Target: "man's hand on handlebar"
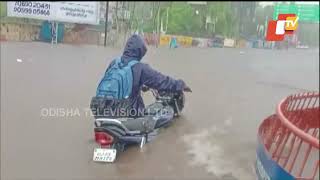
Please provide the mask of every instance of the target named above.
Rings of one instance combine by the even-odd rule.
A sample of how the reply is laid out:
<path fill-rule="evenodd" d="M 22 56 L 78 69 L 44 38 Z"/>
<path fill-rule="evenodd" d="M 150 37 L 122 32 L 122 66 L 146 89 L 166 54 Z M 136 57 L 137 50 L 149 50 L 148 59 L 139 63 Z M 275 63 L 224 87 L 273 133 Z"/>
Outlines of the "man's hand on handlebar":
<path fill-rule="evenodd" d="M 183 90 L 185 92 L 192 92 L 191 88 L 186 85 Z"/>
<path fill-rule="evenodd" d="M 185 87 L 183 89 L 184 92 L 192 92 L 191 88 L 189 86 L 185 85 Z M 150 90 L 150 88 L 144 85 L 143 85 L 141 89 L 143 92 L 146 92 Z"/>
<path fill-rule="evenodd" d="M 140 89 L 144 92 L 147 92 L 150 88 L 146 86 L 142 86 L 142 89 Z"/>

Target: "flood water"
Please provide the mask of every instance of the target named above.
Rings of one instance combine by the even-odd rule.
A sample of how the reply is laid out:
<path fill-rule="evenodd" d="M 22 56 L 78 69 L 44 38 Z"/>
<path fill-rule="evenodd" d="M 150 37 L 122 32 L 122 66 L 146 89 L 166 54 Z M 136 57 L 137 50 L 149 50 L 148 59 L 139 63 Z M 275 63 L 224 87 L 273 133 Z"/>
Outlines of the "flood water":
<path fill-rule="evenodd" d="M 6 180 L 30 179 L 34 180 L 57 179 L 61 180 L 112 179 L 177 179 L 244 180 L 256 179 L 253 167 L 255 158 L 256 138 L 259 125 L 266 117 L 274 113 L 277 103 L 283 98 L 293 93 L 318 90 L 319 84 L 319 51 L 307 50 L 272 51 L 259 49 L 179 48 L 174 50 L 166 48 L 150 48 L 143 61 L 161 72 L 186 81 L 194 93 L 186 93 L 186 106 L 181 115 L 170 128 L 162 129 L 156 139 L 142 148 L 132 147 L 120 155 L 114 164 L 97 163 L 92 161 L 94 144 L 93 137 L 93 120 L 88 110 L 91 99 L 108 63 L 116 56 L 121 54 L 122 50 L 92 46 L 52 45 L 43 43 L 23 43 L 1 42 L 1 179 Z M 150 93 L 144 94 L 147 104 L 153 101 Z"/>

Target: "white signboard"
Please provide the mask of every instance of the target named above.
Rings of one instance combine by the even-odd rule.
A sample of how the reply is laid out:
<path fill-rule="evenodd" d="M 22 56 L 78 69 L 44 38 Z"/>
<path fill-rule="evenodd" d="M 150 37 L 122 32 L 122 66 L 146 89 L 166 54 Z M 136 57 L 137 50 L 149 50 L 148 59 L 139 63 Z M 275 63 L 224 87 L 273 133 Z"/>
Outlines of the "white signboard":
<path fill-rule="evenodd" d="M 227 47 L 234 47 L 235 43 L 236 42 L 232 39 L 225 39 L 224 42 L 224 46 Z"/>
<path fill-rule="evenodd" d="M 95 24 L 93 25 L 99 24 L 100 4 L 99 2 L 86 2 L 82 1 L 78 2 L 74 1 L 70 2 L 55 1 L 57 2 L 43 1 L 8 1 L 7 4 L 7 16 L 30 18 L 46 20 L 56 21 L 85 24 Z"/>

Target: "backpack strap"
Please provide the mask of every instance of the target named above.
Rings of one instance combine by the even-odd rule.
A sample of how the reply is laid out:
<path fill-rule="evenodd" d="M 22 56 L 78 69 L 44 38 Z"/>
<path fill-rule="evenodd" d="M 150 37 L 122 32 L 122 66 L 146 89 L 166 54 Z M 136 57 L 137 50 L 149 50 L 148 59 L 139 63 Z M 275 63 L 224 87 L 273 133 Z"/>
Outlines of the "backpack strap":
<path fill-rule="evenodd" d="M 115 58 L 115 63 L 120 66 L 121 62 L 121 58 L 120 57 L 116 57 L 118 58 Z"/>
<path fill-rule="evenodd" d="M 136 60 L 133 60 L 129 62 L 128 65 L 130 67 L 131 67 L 136 64 L 140 62 Z"/>
<path fill-rule="evenodd" d="M 121 58 L 117 58 L 116 60 L 117 64 L 118 62 L 119 68 L 122 68 L 126 66 L 130 67 L 130 68 L 134 65 L 140 62 L 136 60 L 133 60 L 129 61 L 127 65 L 125 65 L 121 62 Z"/>

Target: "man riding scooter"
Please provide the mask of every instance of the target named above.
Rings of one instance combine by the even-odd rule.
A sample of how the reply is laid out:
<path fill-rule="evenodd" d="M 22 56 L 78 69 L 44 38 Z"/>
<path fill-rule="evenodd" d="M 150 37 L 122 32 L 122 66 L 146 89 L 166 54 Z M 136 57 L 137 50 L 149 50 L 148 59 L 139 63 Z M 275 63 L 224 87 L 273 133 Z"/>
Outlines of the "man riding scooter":
<path fill-rule="evenodd" d="M 141 91 L 145 86 L 160 91 L 179 92 L 183 91 L 187 92 L 191 92 L 191 89 L 187 86 L 183 80 L 176 80 L 153 69 L 149 65 L 140 62 L 146 53 L 147 49 L 145 44 L 141 37 L 137 35 L 132 35 L 127 41 L 124 51 L 122 56 L 113 60 L 107 69 L 106 72 L 97 89 L 96 97 L 92 99 L 92 104 L 95 101 L 104 101 L 103 104 L 108 106 L 107 100 L 113 106 L 113 110 L 120 108 L 125 108 L 130 111 L 141 112 L 145 109 L 145 105 L 141 96 Z M 119 117 L 119 114 L 110 114 L 106 115 L 104 112 L 103 117 L 107 116 L 111 117 L 115 116 Z M 122 116 L 131 117 L 136 115 L 126 113 L 121 115 Z"/>
<path fill-rule="evenodd" d="M 111 62 L 98 86 L 95 97 L 93 97 L 90 106 L 95 118 L 95 141 L 102 147 L 111 147 L 111 149 L 99 148 L 95 149 L 93 160 L 100 161 L 114 162 L 117 151 L 123 152 L 127 145 L 134 144 L 140 144 L 141 147 L 155 137 L 158 128 L 167 127 L 173 120 L 175 115 L 179 115 L 183 107 L 184 101 L 183 91 L 191 92 L 191 89 L 181 80 L 176 80 L 157 71 L 152 69 L 149 65 L 140 62 L 142 58 L 146 53 L 147 49 L 142 39 L 137 35 L 132 35 L 127 42 L 122 56 L 115 59 Z M 156 102 L 145 107 L 141 94 L 141 90 L 151 88 L 156 98 Z"/>

